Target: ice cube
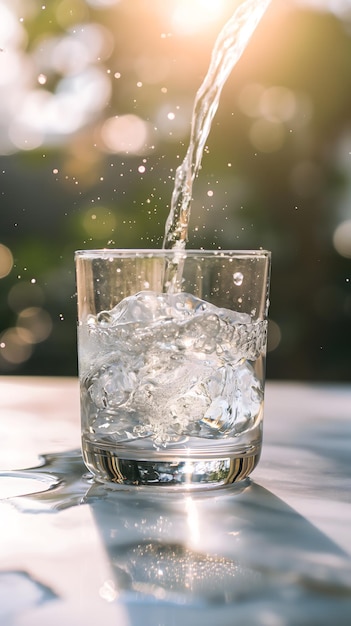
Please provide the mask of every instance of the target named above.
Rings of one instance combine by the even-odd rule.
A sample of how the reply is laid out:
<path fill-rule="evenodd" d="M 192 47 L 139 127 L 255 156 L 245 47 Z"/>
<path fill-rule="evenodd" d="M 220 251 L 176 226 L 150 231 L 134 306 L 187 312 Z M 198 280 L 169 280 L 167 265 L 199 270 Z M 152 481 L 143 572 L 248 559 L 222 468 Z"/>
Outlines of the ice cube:
<path fill-rule="evenodd" d="M 260 410 L 262 399 L 261 387 L 253 368 L 246 360 L 254 361 L 265 351 L 266 327 L 264 322 L 253 323 L 249 315 L 218 308 L 187 293 L 162 294 L 146 291 L 127 298 L 110 311 L 104 311 L 88 320 L 86 338 L 90 346 L 87 358 L 86 386 L 97 416 L 94 426 L 100 434 L 122 439 L 151 436 L 156 445 L 164 445 L 185 435 L 218 438 L 234 436 L 253 425 Z M 117 426 L 112 422 L 115 413 Z"/>
<path fill-rule="evenodd" d="M 237 383 L 236 386 L 236 392 L 233 403 L 233 411 L 235 410 L 236 417 L 235 421 L 236 429 L 240 432 L 249 425 L 251 426 L 259 414 L 263 399 L 263 393 L 261 384 L 256 376 L 253 367 L 247 362 L 237 369 L 236 376 Z"/>
<path fill-rule="evenodd" d="M 137 385 L 138 381 L 137 373 L 131 369 L 125 366 L 124 362 L 114 362 L 102 366 L 91 378 L 89 382 L 88 391 L 91 398 L 95 405 L 99 408 L 116 408 L 126 403 Z"/>
<path fill-rule="evenodd" d="M 200 420 L 201 428 L 197 435 L 204 437 L 224 437 L 233 436 L 251 427 L 254 423 L 259 413 L 262 401 L 262 389 L 251 365 L 246 363 L 234 369 L 229 363 L 218 369 L 214 375 L 198 382 L 198 386 L 193 388 L 193 393 L 197 392 L 202 397 L 207 399 L 207 408 Z"/>

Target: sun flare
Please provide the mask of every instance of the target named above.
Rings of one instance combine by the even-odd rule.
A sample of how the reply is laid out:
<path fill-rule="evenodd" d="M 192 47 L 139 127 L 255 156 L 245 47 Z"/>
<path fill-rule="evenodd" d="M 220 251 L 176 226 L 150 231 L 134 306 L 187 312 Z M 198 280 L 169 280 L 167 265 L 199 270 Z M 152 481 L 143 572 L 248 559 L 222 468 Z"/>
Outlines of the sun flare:
<path fill-rule="evenodd" d="M 207 27 L 220 18 L 221 18 L 225 10 L 225 0 L 216 0 L 216 3 L 211 0 L 179 0 L 175 6 L 172 17 L 172 23 L 174 28 L 178 34 L 191 35 Z"/>

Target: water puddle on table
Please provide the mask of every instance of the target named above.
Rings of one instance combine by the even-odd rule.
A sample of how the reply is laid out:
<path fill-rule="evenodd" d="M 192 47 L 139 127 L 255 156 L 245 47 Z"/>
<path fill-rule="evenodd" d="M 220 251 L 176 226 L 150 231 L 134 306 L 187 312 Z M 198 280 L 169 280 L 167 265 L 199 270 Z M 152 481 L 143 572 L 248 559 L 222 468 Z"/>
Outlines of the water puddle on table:
<path fill-rule="evenodd" d="M 1 624 L 13 624 L 10 617 L 13 612 L 13 604 L 14 596 L 16 599 L 16 611 L 19 613 L 32 608 L 46 603 L 56 599 L 57 595 L 48 587 L 37 580 L 24 571 L 17 570 L 15 571 L 4 571 L 0 572 L 0 620 L 3 618 L 9 620 L 6 622 L 1 622 Z"/>
<path fill-rule="evenodd" d="M 125 487 L 96 483 L 86 470 L 79 449 L 62 453 L 43 455 L 39 466 L 20 471 L 2 472 L 0 477 L 6 486 L 4 500 L 22 514 L 32 516 L 57 514 L 72 507 L 89 506 L 113 573 L 113 579 L 106 581 L 99 591 L 100 596 L 110 602 L 121 602 L 131 607 L 162 605 L 176 607 L 226 607 L 235 605 L 235 610 L 243 611 L 243 619 L 253 620 L 270 601 L 274 615 L 281 618 L 287 610 L 291 621 L 279 621 L 283 626 L 303 616 L 307 608 L 315 623 L 326 624 L 325 617 L 337 616 L 340 622 L 351 614 L 351 560 L 344 552 L 307 520 L 270 492 L 249 480 L 240 484 L 214 490 L 193 493 L 145 487 Z"/>
<path fill-rule="evenodd" d="M 3 485 L 0 481 L 0 497 L 6 497 L 7 501 L 14 505 L 16 509 L 24 513 L 53 513 L 80 504 L 92 481 L 92 476 L 88 474 L 82 459 L 81 451 L 79 449 L 55 454 L 45 454 L 40 457 L 41 463 L 36 467 L 15 471 L 6 471 L 0 473 Z"/>

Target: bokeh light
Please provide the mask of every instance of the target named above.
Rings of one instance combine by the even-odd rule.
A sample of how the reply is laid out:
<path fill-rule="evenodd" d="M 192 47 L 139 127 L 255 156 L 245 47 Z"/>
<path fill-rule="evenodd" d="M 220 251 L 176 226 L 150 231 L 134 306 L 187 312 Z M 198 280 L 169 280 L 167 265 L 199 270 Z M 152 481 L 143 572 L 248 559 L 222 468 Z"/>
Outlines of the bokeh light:
<path fill-rule="evenodd" d="M 76 75 L 83 71 L 90 66 L 96 64 L 97 59 L 103 60 L 110 57 L 113 47 L 113 39 L 109 30 L 101 25 L 93 23 L 82 23 L 75 25 L 74 29 L 68 29 L 64 36 L 46 37 L 44 40 L 40 39 L 34 49 L 32 58 L 36 65 L 46 72 L 56 73 L 63 76 Z"/>
<path fill-rule="evenodd" d="M 261 115 L 270 121 L 276 122 L 281 121 L 290 121 L 294 116 L 297 109 L 297 103 L 295 95 L 293 91 L 283 86 L 273 86 L 266 89 L 262 92 L 259 104 Z"/>
<path fill-rule="evenodd" d="M 11 250 L 6 246 L 2 244 L 0 244 L 0 278 L 4 278 L 6 276 L 11 272 L 13 265 L 13 256 Z"/>
<path fill-rule="evenodd" d="M 101 136 L 105 150 L 112 153 L 139 154 L 145 153 L 147 146 L 147 142 L 149 134 L 148 130 L 149 125 L 139 117 L 133 114 L 127 114 L 120 116 L 115 116 L 107 119 L 104 123 L 101 129 Z"/>
<path fill-rule="evenodd" d="M 18 365 L 28 360 L 32 354 L 33 348 L 30 339 L 30 334 L 25 332 L 20 329 L 10 327 L 0 334 L 0 358 L 11 365 Z"/>
<path fill-rule="evenodd" d="M 272 352 L 278 348 L 280 344 L 282 337 L 282 332 L 280 327 L 277 322 L 269 318 L 268 327 L 267 348 L 267 352 Z"/>
<path fill-rule="evenodd" d="M 24 336 L 26 339 L 27 343 L 40 343 L 48 338 L 52 330 L 52 321 L 48 312 L 41 308 L 37 307 L 29 307 L 24 309 L 19 313 L 17 321 L 17 330 L 21 335 L 21 331 L 24 331 Z"/>
<path fill-rule="evenodd" d="M 18 313 L 22 310 L 28 307 L 40 307 L 44 302 L 45 298 L 43 290 L 39 285 L 21 281 L 14 284 L 9 291 L 7 299 L 9 307 L 16 313 Z"/>
<path fill-rule="evenodd" d="M 335 230 L 333 236 L 333 243 L 336 250 L 340 255 L 347 258 L 351 258 L 351 218 L 339 224 Z"/>
<path fill-rule="evenodd" d="M 268 153 L 277 151 L 283 146 L 285 139 L 285 130 L 284 125 L 280 122 L 261 118 L 253 122 L 249 131 L 249 137 L 251 142 L 255 149 Z"/>
<path fill-rule="evenodd" d="M 305 94 L 298 93 L 289 88 L 279 85 L 266 86 L 259 83 L 246 83 L 238 94 L 238 107 L 246 116 L 253 119 L 249 131 L 249 139 L 255 149 L 264 153 L 272 153 L 278 151 L 283 147 L 288 135 L 295 130 L 307 125 L 312 115 L 312 106 Z"/>
<path fill-rule="evenodd" d="M 4 90 L 0 101 L 0 154 L 10 154 L 18 150 L 31 151 L 43 145 L 59 145 L 62 141 L 62 135 L 75 133 L 90 123 L 104 108 L 111 95 L 111 82 L 101 63 L 111 55 L 114 43 L 111 32 L 102 25 L 91 22 L 77 24 L 60 35 L 52 36 L 40 36 L 27 52 L 27 34 L 19 19 L 20 14 L 26 14 L 25 4 L 19 0 L 11 10 L 4 2 L 0 0 L 0 90 Z"/>

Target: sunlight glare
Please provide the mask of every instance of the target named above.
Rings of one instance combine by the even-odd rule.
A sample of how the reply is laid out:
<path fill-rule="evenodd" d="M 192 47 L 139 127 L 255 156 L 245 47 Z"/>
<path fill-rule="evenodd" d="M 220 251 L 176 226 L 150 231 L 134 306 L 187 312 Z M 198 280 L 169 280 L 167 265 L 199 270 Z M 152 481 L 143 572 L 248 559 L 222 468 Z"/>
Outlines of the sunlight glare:
<path fill-rule="evenodd" d="M 216 3 L 211 0 L 179 0 L 175 7 L 172 17 L 172 23 L 176 32 L 181 35 L 191 35 L 213 24 L 213 22 L 221 17 L 225 8 L 225 0 L 216 0 Z"/>
<path fill-rule="evenodd" d="M 185 504 L 186 511 L 187 517 L 187 522 L 189 533 L 189 538 L 193 546 L 194 545 L 198 545 L 200 538 L 199 519 L 198 510 L 195 501 L 190 497 L 186 497 Z"/>

